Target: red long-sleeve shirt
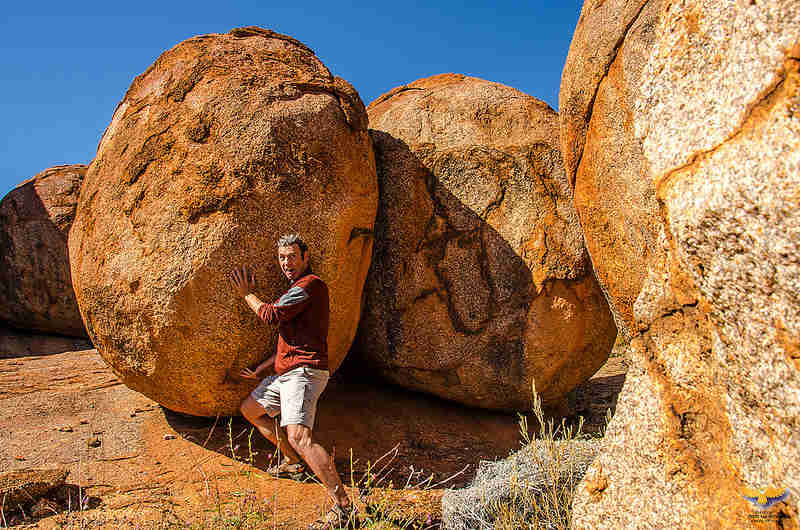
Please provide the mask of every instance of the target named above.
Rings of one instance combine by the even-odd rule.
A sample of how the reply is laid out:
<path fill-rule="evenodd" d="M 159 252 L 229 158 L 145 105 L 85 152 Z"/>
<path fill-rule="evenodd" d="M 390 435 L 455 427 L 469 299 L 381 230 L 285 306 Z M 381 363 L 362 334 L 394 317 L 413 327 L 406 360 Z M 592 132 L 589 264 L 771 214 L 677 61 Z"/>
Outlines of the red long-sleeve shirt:
<path fill-rule="evenodd" d="M 279 334 L 275 364 L 275 371 L 279 375 L 299 366 L 328 370 L 328 356 L 327 339 L 329 323 L 329 295 L 328 288 L 324 281 L 309 271 L 293 283 L 285 294 L 272 304 L 265 303 L 259 308 L 258 315 L 264 322 L 272 325 L 277 324 Z"/>

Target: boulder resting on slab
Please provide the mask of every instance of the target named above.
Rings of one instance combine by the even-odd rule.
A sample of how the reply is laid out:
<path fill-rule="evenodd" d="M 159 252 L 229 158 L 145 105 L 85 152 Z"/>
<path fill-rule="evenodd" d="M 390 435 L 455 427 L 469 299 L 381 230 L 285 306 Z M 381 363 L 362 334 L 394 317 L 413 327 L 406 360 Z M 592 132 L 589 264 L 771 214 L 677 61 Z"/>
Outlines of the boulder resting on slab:
<path fill-rule="evenodd" d="M 365 306 L 354 351 L 369 369 L 398 385 L 481 408 L 519 411 L 531 407 L 532 383 L 547 407 L 555 404 L 574 387 L 588 378 L 606 361 L 617 333 L 611 315 L 591 269 L 559 153 L 558 114 L 543 102 L 504 85 L 462 75 L 443 74 L 398 87 L 371 103 L 368 110 L 378 169 L 380 194 L 375 253 L 366 288 Z"/>

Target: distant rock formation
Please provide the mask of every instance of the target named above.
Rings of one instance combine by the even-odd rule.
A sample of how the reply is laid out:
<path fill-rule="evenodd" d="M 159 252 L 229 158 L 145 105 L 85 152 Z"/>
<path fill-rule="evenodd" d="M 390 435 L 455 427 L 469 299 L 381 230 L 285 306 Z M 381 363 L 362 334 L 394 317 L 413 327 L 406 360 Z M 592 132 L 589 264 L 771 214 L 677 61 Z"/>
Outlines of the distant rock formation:
<path fill-rule="evenodd" d="M 647 275 L 649 261 L 657 258 L 660 221 L 654 187 L 649 179 L 640 141 L 633 133 L 633 106 L 642 79 L 642 71 L 655 36 L 654 30 L 659 18 L 662 0 L 587 0 L 583 7 L 564 67 L 559 98 L 562 149 L 567 174 L 575 196 L 575 204 L 596 275 L 606 294 L 618 328 L 628 339 L 634 331 L 633 305 Z"/>
<path fill-rule="evenodd" d="M 0 320 L 17 329 L 81 337 L 87 337 L 72 287 L 68 257 L 67 238 L 75 214 L 81 183 L 87 171 L 86 165 L 64 165 L 47 169 L 17 186 L 0 201 Z"/>
<path fill-rule="evenodd" d="M 736 3 L 691 0 L 679 3 L 667 2 L 659 9 L 636 92 L 630 96 L 631 130 L 642 149 L 647 178 L 660 203 L 660 237 L 648 273 L 633 309 L 636 327 L 629 354 L 633 362 L 598 459 L 591 466 L 573 504 L 573 523 L 576 528 L 647 528 L 751 527 L 754 512 L 768 515 L 755 521 L 771 528 L 796 528 L 800 479 L 800 204 L 800 13 L 794 0 Z M 767 512 L 758 512 L 741 494 L 747 489 L 788 488 L 790 497 Z M 603 259 L 614 260 L 614 254 L 592 254 L 596 264 Z"/>
<path fill-rule="evenodd" d="M 261 323 L 227 282 L 230 269 L 249 263 L 255 270 L 261 298 L 273 302 L 288 286 L 278 267 L 276 241 L 281 234 L 299 231 L 309 243 L 313 269 L 330 285 L 331 325 L 328 344 L 332 368 L 336 369 L 352 343 L 359 317 L 361 294 L 371 255 L 373 226 L 377 204 L 377 184 L 365 110 L 358 93 L 343 79 L 334 77 L 310 49 L 293 38 L 252 26 L 221 34 L 196 36 L 170 49 L 133 82 L 103 136 L 83 188 L 70 243 L 73 280 L 80 309 L 95 346 L 125 384 L 173 410 L 196 415 L 234 414 L 253 385 L 236 377 L 241 368 L 253 365 L 275 352 L 276 330 Z"/>
<path fill-rule="evenodd" d="M 607 359 L 617 333 L 610 312 L 590 268 L 559 153 L 557 114 L 543 102 L 503 85 L 461 75 L 447 74 L 424 79 L 394 89 L 368 106 L 381 192 L 374 258 L 366 286 L 365 306 L 354 350 L 368 367 L 396 384 L 477 407 L 511 410 L 530 409 L 532 381 L 546 404 L 554 404 L 579 383 L 590 377 Z"/>

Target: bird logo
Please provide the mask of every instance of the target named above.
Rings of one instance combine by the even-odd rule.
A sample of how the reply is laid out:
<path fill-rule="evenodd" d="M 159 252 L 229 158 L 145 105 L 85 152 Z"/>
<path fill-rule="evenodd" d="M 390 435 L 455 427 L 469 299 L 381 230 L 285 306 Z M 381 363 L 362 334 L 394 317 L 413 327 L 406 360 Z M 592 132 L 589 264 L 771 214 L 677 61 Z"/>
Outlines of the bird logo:
<path fill-rule="evenodd" d="M 775 504 L 784 501 L 788 496 L 790 492 L 786 489 L 780 489 L 771 487 L 761 490 L 747 487 L 742 490 L 742 497 L 751 503 L 757 509 L 762 511 L 767 509 Z"/>

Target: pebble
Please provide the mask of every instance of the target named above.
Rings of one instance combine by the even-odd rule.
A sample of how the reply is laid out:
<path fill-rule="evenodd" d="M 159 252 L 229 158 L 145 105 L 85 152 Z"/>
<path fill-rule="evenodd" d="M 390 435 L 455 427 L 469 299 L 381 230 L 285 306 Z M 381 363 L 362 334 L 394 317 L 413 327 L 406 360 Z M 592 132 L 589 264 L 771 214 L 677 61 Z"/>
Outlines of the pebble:
<path fill-rule="evenodd" d="M 164 436 L 164 440 L 173 440 L 177 438 L 176 435 L 172 434 L 165 434 Z"/>
<path fill-rule="evenodd" d="M 88 439 L 87 444 L 90 447 L 95 448 L 100 446 L 101 445 L 101 441 L 98 437 L 93 437 Z"/>

